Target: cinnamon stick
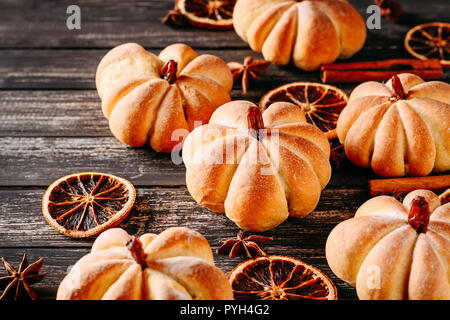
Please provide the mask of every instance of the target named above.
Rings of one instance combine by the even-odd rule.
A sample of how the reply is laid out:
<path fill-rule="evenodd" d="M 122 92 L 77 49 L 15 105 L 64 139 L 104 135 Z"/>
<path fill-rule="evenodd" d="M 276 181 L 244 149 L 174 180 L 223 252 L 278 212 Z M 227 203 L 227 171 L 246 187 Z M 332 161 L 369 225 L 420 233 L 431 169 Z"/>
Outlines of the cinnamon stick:
<path fill-rule="evenodd" d="M 436 191 L 442 190 L 450 187 L 450 175 L 442 175 L 438 176 L 416 177 L 401 178 L 387 179 L 378 179 L 369 181 L 369 189 L 371 195 L 379 195 L 384 194 L 391 195 L 395 193 L 407 193 L 413 191 L 417 189 L 426 189 Z"/>
<path fill-rule="evenodd" d="M 373 69 L 381 69 L 394 68 L 397 66 L 408 66 L 415 69 L 441 69 L 440 59 L 435 59 L 420 60 L 416 59 L 394 59 L 375 61 L 356 62 L 346 63 L 342 63 L 328 64 L 322 65 L 322 69 L 323 68 L 330 70 L 344 70 Z"/>
<path fill-rule="evenodd" d="M 441 65 L 439 59 L 429 59 L 425 60 L 411 59 L 389 59 L 391 60 L 375 61 L 359 62 L 322 65 L 320 73 L 322 82 L 327 83 L 339 82 L 346 83 L 371 81 L 386 81 L 394 75 L 401 73 L 412 73 L 417 75 L 425 80 L 438 79 L 443 76 L 443 70 Z"/>

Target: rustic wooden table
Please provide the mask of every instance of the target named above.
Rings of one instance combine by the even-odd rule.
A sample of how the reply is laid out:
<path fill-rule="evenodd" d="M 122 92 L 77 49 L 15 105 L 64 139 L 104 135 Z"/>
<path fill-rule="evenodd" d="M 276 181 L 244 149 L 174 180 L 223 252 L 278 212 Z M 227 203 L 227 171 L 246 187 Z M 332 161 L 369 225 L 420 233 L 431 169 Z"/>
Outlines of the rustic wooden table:
<path fill-rule="evenodd" d="M 204 234 L 215 251 L 221 241 L 236 235 L 238 228 L 223 215 L 213 213 L 196 204 L 185 187 L 184 165 L 173 165 L 169 155 L 158 154 L 148 148 L 130 148 L 117 141 L 111 134 L 101 111 L 94 80 L 97 63 L 109 49 L 123 42 L 136 42 L 157 53 L 167 45 L 176 42 L 188 43 L 201 53 L 212 53 L 228 61 L 241 61 L 246 56 L 261 57 L 249 50 L 233 31 L 217 32 L 192 28 L 174 29 L 162 24 L 161 20 L 173 4 L 173 0 L 120 1 L 116 0 L 53 1 L 49 0 L 1 0 L 0 8 L 0 255 L 17 265 L 25 251 L 31 260 L 45 257 L 44 271 L 48 273 L 43 282 L 36 285 L 38 296 L 52 299 L 69 266 L 89 252 L 93 239 L 74 239 L 61 235 L 48 225 L 41 213 L 41 201 L 45 188 L 58 177 L 75 172 L 90 171 L 108 172 L 127 178 L 136 186 L 138 194 L 135 208 L 121 226 L 131 233 L 159 232 L 171 226 L 187 226 Z M 373 177 L 369 170 L 357 168 L 345 162 L 342 167 L 335 170 L 316 210 L 304 219 L 289 219 L 282 226 L 264 234 L 272 236 L 276 239 L 264 247 L 267 253 L 295 256 L 322 269 L 337 284 L 340 299 L 357 299 L 355 289 L 335 277 L 328 267 L 324 254 L 327 235 L 336 224 L 351 217 L 359 206 L 369 198 L 367 186 L 368 179 Z M 407 30 L 414 25 L 431 21 L 450 21 L 448 0 L 418 1 L 402 0 L 409 14 L 402 24 L 394 24 L 382 18 L 380 30 L 369 30 L 366 45 L 351 61 L 409 57 L 403 46 L 403 38 Z M 243 96 L 238 85 L 232 92 L 232 99 L 246 99 L 257 102 L 264 92 L 284 83 L 295 81 L 319 81 L 318 72 L 306 73 L 291 67 L 272 67 L 252 86 L 248 96 Z M 72 3 L 81 7 L 81 30 L 67 30 L 66 25 L 66 9 Z M 215 255 L 217 265 L 225 272 L 229 272 L 241 260 Z M 371 0 L 350 1 L 366 19 L 366 6 L 373 4 Z M 339 85 L 350 94 L 355 85 Z M 450 81 L 450 71 L 445 71 L 444 81 Z"/>

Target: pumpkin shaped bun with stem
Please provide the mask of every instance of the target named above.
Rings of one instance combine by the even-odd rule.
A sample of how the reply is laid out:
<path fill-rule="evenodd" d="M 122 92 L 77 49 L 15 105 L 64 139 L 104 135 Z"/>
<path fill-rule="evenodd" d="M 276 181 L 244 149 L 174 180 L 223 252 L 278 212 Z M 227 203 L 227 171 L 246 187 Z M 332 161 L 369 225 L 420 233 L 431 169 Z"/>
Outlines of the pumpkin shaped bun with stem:
<path fill-rule="evenodd" d="M 79 260 L 60 284 L 57 294 L 57 300 L 188 300 L 226 300 L 233 299 L 233 292 L 225 274 L 214 265 L 213 254 L 208 242 L 202 235 L 190 229 L 182 227 L 172 227 L 159 234 L 145 234 L 139 237 L 131 236 L 124 230 L 117 228 L 108 230 L 102 233 L 93 244 L 91 252 Z"/>
<path fill-rule="evenodd" d="M 326 257 L 331 270 L 341 279 L 356 287 L 359 299 L 390 300 L 408 299 L 413 300 L 444 299 L 450 300 L 450 203 L 441 204 L 438 196 L 429 190 L 417 190 L 408 194 L 402 203 L 390 196 L 381 196 L 370 199 L 358 209 L 354 217 L 337 225 L 329 235 L 326 245 Z"/>
<path fill-rule="evenodd" d="M 299 107 L 291 103 L 282 102 L 272 103 L 262 114 L 256 105 L 247 101 L 233 101 L 218 108 L 212 116 L 209 124 L 197 128 L 187 136 L 183 149 L 183 158 L 186 168 L 186 184 L 191 195 L 201 205 L 215 212 L 224 213 L 242 229 L 255 232 L 261 232 L 275 228 L 289 217 L 303 217 L 313 211 L 317 205 L 322 191 L 331 177 L 330 154 L 330 147 L 327 137 L 319 128 L 306 122 L 305 114 Z"/>
<path fill-rule="evenodd" d="M 435 172 L 442 172 L 450 170 L 450 85 L 440 81 L 432 81 L 426 82 L 417 75 L 406 73 L 395 76 L 384 84 L 373 81 L 363 83 L 356 87 L 351 94 L 348 103 L 339 116 L 336 130 L 339 139 L 344 146 L 347 158 L 356 165 L 363 167 L 371 167 L 377 175 L 388 177 L 393 177 L 409 175 L 416 176 L 423 176 Z"/>
<path fill-rule="evenodd" d="M 216 108 L 230 100 L 230 93 L 233 83 L 232 74 L 226 63 L 218 57 L 209 54 L 199 55 L 190 47 L 184 44 L 174 44 L 167 47 L 157 56 L 135 43 L 126 43 L 114 48 L 105 55 L 98 66 L 96 76 L 96 84 L 98 93 L 102 101 L 102 109 L 105 116 L 109 121 L 110 129 L 117 139 L 130 146 L 142 146 L 149 142 L 152 148 L 159 152 L 171 152 L 194 127 L 194 122 L 198 121 L 204 124 L 208 123 L 210 117 Z M 181 128 L 185 134 L 181 137 L 173 137 L 174 131 Z"/>
<path fill-rule="evenodd" d="M 352 56 L 362 48 L 366 38 L 366 30 L 364 21 L 358 12 L 345 0 L 307 0 L 303 1 L 281 0 L 238 0 L 235 6 L 233 14 L 233 22 L 236 33 L 245 41 L 249 43 L 252 50 L 262 53 L 265 59 L 279 65 L 286 65 L 292 60 L 296 67 L 306 70 L 316 70 L 323 64 L 333 63 L 337 58 L 347 58 Z"/>

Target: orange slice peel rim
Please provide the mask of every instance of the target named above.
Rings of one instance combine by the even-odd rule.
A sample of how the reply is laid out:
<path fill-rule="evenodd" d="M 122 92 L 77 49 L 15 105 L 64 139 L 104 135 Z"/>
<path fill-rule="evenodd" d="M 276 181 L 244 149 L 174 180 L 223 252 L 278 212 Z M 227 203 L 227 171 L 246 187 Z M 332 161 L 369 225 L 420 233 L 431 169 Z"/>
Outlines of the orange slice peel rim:
<path fill-rule="evenodd" d="M 233 288 L 236 300 L 245 300 L 240 297 L 250 295 L 259 296 L 259 300 L 285 300 L 289 298 L 294 299 L 317 300 L 337 300 L 337 290 L 333 282 L 321 270 L 298 259 L 291 257 L 279 255 L 266 255 L 268 256 L 258 257 L 244 261 L 239 264 L 229 273 L 228 278 Z M 269 261 L 269 272 L 271 276 L 271 284 L 265 283 L 259 279 L 252 278 L 246 272 L 249 266 L 259 263 L 264 263 Z M 235 281 L 238 281 L 238 277 L 242 275 L 255 282 L 257 286 L 265 287 L 267 290 L 255 291 L 244 291 L 236 290 Z M 284 279 L 280 279 L 279 273 L 276 277 L 272 270 L 273 265 L 276 260 L 290 263 L 294 265 L 289 275 Z M 308 287 L 316 288 L 319 287 L 325 288 L 327 292 L 323 293 L 319 297 L 297 294 L 295 292 L 300 293 L 308 289 Z M 297 271 L 301 271 L 301 268 L 304 268 L 304 272 L 299 276 L 304 276 L 308 270 L 310 278 L 303 282 L 296 283 L 293 276 Z M 295 286 L 288 287 L 291 283 Z M 277 277 L 277 282 L 273 279 Z M 328 293 L 325 297 L 324 293 Z"/>
<path fill-rule="evenodd" d="M 83 172 L 68 175 L 60 178 L 53 182 L 45 191 L 42 201 L 42 211 L 45 218 L 50 225 L 59 232 L 65 235 L 76 238 L 85 238 L 97 235 L 105 230 L 113 227 L 119 224 L 127 217 L 134 205 L 136 197 L 136 191 L 134 187 L 128 180 L 109 174 L 94 172 Z M 70 218 L 81 212 L 82 217 L 77 221 L 79 226 L 85 226 L 88 217 L 94 220 L 95 226 L 87 228 L 69 228 L 65 225 Z M 87 186 L 81 181 L 81 177 L 90 177 L 90 181 L 95 183 L 95 186 Z M 69 184 L 69 179 L 78 179 L 81 185 L 76 187 Z M 57 191 L 66 201 L 57 202 Z M 84 189 L 83 194 L 76 194 L 74 190 Z M 121 192 L 119 198 L 116 194 L 123 189 L 126 193 Z M 98 213 L 102 213 L 102 222 Z M 107 203 L 114 203 L 112 207 Z M 59 213 L 56 208 L 61 208 Z M 67 206 L 67 211 L 63 210 Z M 95 176 L 98 180 L 94 181 Z"/>
<path fill-rule="evenodd" d="M 201 28 L 216 30 L 227 30 L 233 28 L 233 9 L 236 1 L 230 0 L 219 1 L 213 0 L 176 0 L 175 9 L 186 19 L 188 23 Z M 205 9 L 207 16 L 204 17 L 197 15 L 190 10 L 190 2 L 197 2 L 197 5 L 202 4 L 206 4 Z M 223 20 L 222 14 L 229 17 Z M 232 6 L 230 11 L 227 6 Z"/>
<path fill-rule="evenodd" d="M 432 22 L 418 25 L 410 29 L 406 34 L 404 40 L 404 45 L 409 54 L 421 60 L 426 60 L 433 57 L 429 55 L 438 54 L 442 66 L 450 67 L 450 60 L 445 58 L 445 52 L 449 58 L 450 56 L 450 23 L 440 22 Z M 443 29 L 447 29 L 447 39 L 443 39 Z M 418 43 L 422 43 L 422 47 L 412 46 L 412 42 Z M 436 33 L 430 33 L 430 30 L 426 30 L 435 28 L 437 29 Z M 429 51 L 420 53 L 416 51 L 420 49 L 428 50 Z M 417 33 L 421 33 L 419 34 L 415 35 Z"/>
<path fill-rule="evenodd" d="M 308 122 L 316 126 L 326 133 L 330 140 L 335 136 L 335 131 L 338 117 L 348 102 L 348 95 L 342 90 L 332 85 L 313 82 L 303 82 L 302 81 L 284 84 L 269 91 L 260 99 L 259 105 L 262 112 L 273 103 L 279 101 L 290 102 L 299 106 L 304 112 Z"/>

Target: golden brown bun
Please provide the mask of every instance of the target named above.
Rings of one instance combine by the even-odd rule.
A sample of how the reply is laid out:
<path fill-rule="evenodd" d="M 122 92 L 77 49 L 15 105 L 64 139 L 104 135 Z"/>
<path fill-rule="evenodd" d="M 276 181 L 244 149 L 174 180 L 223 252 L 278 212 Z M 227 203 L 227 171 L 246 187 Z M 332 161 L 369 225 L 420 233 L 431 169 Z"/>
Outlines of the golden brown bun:
<path fill-rule="evenodd" d="M 245 101 L 235 101 L 226 104 L 216 110 L 212 116 L 209 124 L 195 129 L 186 139 L 183 150 L 183 159 L 187 169 L 186 176 L 187 187 L 194 199 L 202 205 L 216 212 L 223 212 L 242 229 L 259 232 L 271 229 L 285 221 L 288 217 L 302 217 L 314 210 L 319 200 L 321 191 L 330 180 L 331 170 L 329 161 L 330 149 L 328 141 L 324 133 L 314 126 L 306 123 L 302 110 L 293 104 L 281 102 L 272 104 L 263 114 L 267 134 L 259 141 L 249 134 L 247 118 L 249 108 L 256 106 L 252 103 Z"/>
<path fill-rule="evenodd" d="M 437 81 L 424 82 L 420 77 L 412 74 L 400 74 L 399 78 L 407 94 L 406 99 L 394 99 L 391 80 L 384 84 L 371 81 L 362 84 L 355 88 L 350 97 L 349 102 L 342 112 L 337 123 L 337 134 L 344 147 L 348 159 L 360 167 L 371 167 L 379 176 L 392 177 L 408 175 L 426 176 L 433 171 L 440 172 L 450 170 L 450 85 L 446 83 Z"/>
<path fill-rule="evenodd" d="M 395 299 L 425 300 L 430 299 L 450 299 L 450 231 L 450 203 L 440 206 L 438 197 L 432 192 L 425 190 L 417 190 L 410 193 L 405 199 L 403 204 L 392 197 L 380 196 L 369 200 L 360 207 L 353 218 L 340 223 L 331 231 L 326 244 L 326 258 L 331 269 L 338 277 L 356 287 L 359 299 L 374 299 L 378 300 Z M 424 233 L 418 233 L 408 222 L 408 213 L 412 200 L 419 195 L 425 197 L 430 207 L 431 215 L 428 227 Z"/>
<path fill-rule="evenodd" d="M 263 53 L 265 59 L 275 64 L 286 65 L 292 59 L 297 67 L 306 70 L 316 70 L 323 64 L 334 62 L 338 57 L 343 58 L 350 57 L 360 50 L 365 42 L 366 32 L 364 21 L 357 11 L 345 0 L 327 0 L 303 1 L 299 2 L 288 0 L 237 0 L 233 14 L 233 22 L 235 30 L 240 37 L 247 42 L 254 51 Z"/>
<path fill-rule="evenodd" d="M 142 146 L 149 141 L 150 145 L 156 150 L 162 152 L 171 152 L 175 147 L 180 148 L 180 142 L 194 126 L 194 121 L 200 121 L 204 124 L 208 122 L 211 115 L 218 106 L 230 101 L 229 93 L 233 84 L 232 75 L 226 63 L 217 57 L 210 55 L 198 55 L 192 48 L 183 44 L 174 44 L 164 49 L 158 57 L 147 51 L 140 45 L 133 43 L 127 43 L 110 50 L 101 61 L 97 69 L 96 78 L 97 89 L 102 101 L 102 109 L 105 116 L 109 119 L 110 129 L 117 139 L 126 144 L 133 146 Z M 164 65 L 171 60 L 177 61 L 177 81 L 172 84 L 165 80 L 161 79 L 160 72 Z"/>
<path fill-rule="evenodd" d="M 94 243 L 91 253 L 81 258 L 75 265 L 59 286 L 57 294 L 57 300 L 148 300 L 197 299 L 214 300 L 233 299 L 232 289 L 225 275 L 214 264 L 212 252 L 207 240 L 197 232 L 184 227 L 174 227 L 166 230 L 159 235 L 151 234 L 146 234 L 140 237 L 145 258 L 146 268 L 136 262 L 126 244 L 132 238 L 122 229 L 110 229 L 101 234 Z"/>

